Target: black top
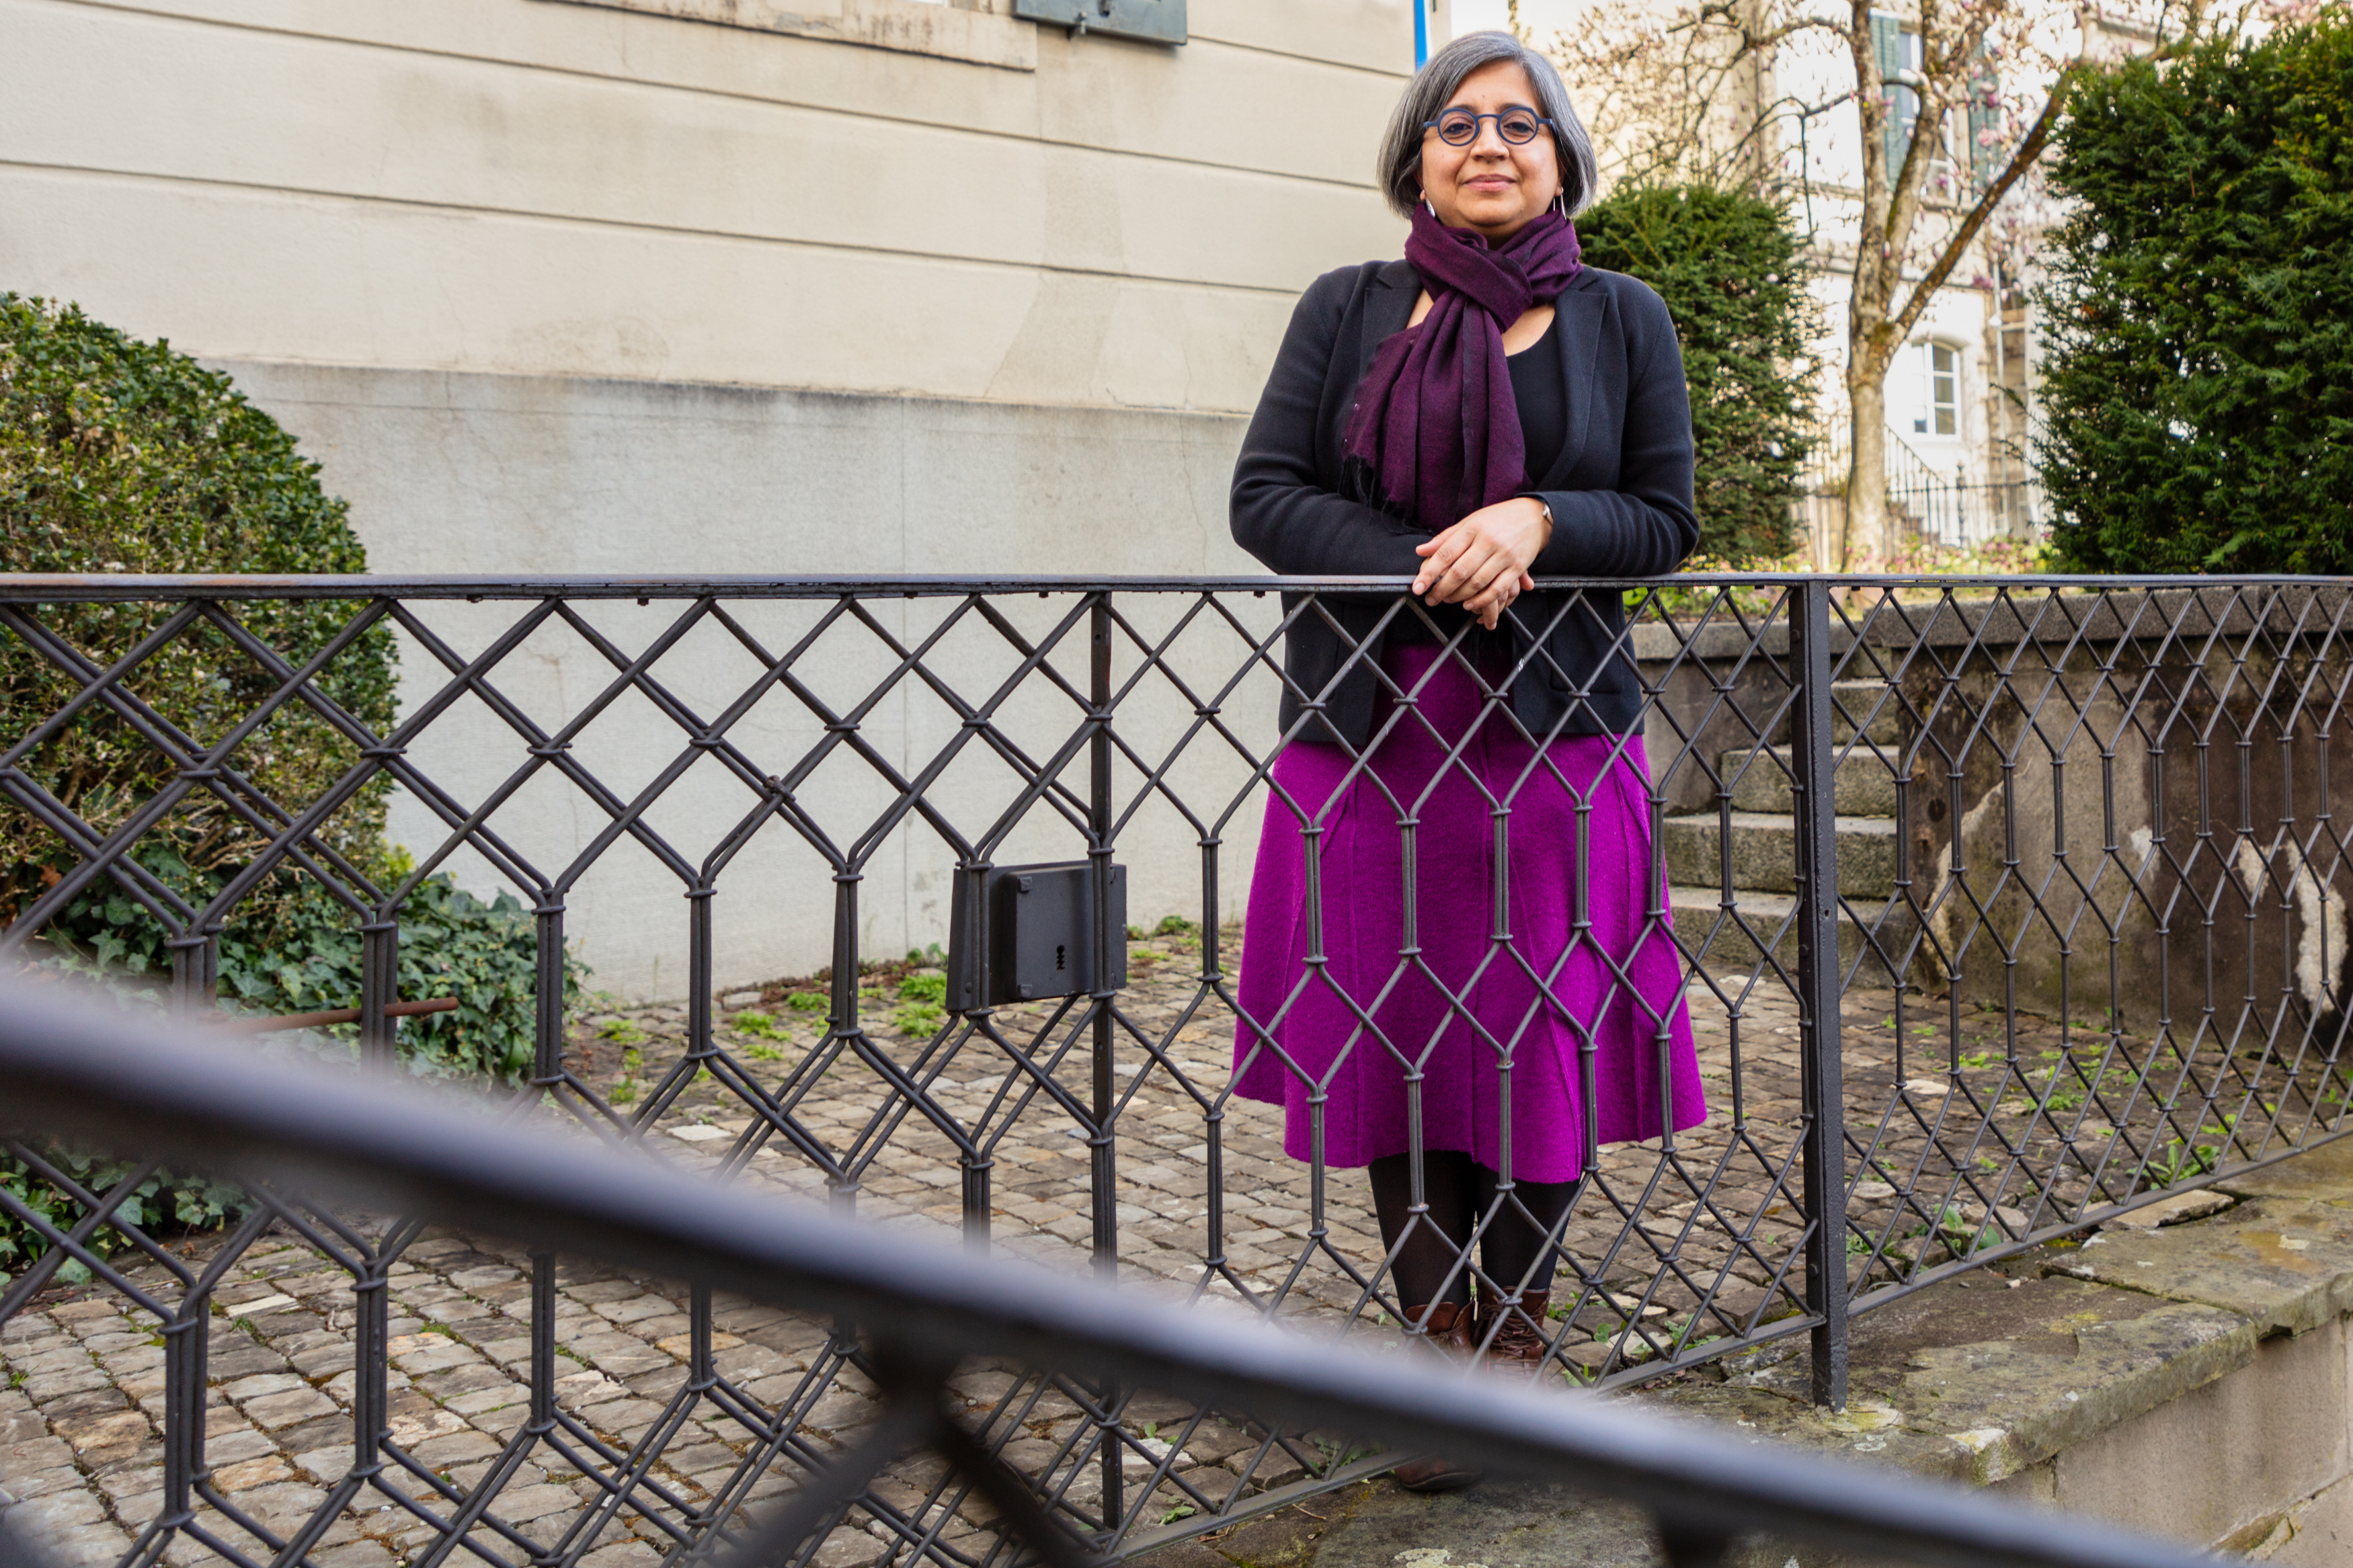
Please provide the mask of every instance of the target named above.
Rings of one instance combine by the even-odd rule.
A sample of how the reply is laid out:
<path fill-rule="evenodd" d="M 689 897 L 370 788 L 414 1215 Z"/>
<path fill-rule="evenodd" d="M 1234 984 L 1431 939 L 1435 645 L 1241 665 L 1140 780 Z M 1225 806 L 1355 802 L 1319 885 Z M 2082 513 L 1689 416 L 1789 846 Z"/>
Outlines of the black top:
<path fill-rule="evenodd" d="M 1558 345 L 1549 332 L 1525 350 L 1506 357 L 1526 452 L 1526 486 L 1533 487 L 1557 461 L 1566 440 L 1567 419 Z"/>
<path fill-rule="evenodd" d="M 1696 546 L 1689 402 L 1673 325 L 1659 296 L 1634 279 L 1587 266 L 1559 295 L 1546 348 L 1557 357 L 1561 434 L 1553 460 L 1525 490 L 1551 508 L 1555 532 L 1532 569 L 1539 576 L 1622 577 L 1664 575 Z M 1422 284 L 1410 264 L 1392 260 L 1343 268 L 1320 278 L 1300 300 L 1238 459 L 1229 502 L 1234 538 L 1273 573 L 1297 575 L 1411 577 L 1428 531 L 1372 504 L 1344 468 L 1340 446 L 1357 387 L 1379 342 L 1404 327 Z M 1514 650 L 1544 647 L 1513 684 L 1514 710 L 1536 735 L 1624 732 L 1641 719 L 1640 681 L 1620 647 L 1624 613 L 1615 590 L 1525 595 L 1505 614 Z M 1370 736 L 1378 681 L 1368 667 L 1386 634 L 1374 631 L 1395 596 L 1325 597 L 1338 629 L 1314 613 L 1299 617 L 1287 634 L 1282 716 L 1286 733 L 1312 710 L 1320 715 L 1301 738 L 1360 744 Z M 1520 392 L 1525 420 L 1543 401 Z M 1513 363 L 1515 388 L 1536 366 Z"/>
<path fill-rule="evenodd" d="M 1506 356 L 1526 458 L 1526 474 L 1521 485 L 1528 488 L 1557 461 L 1566 437 L 1567 412 L 1563 395 L 1559 348 L 1549 332 L 1528 348 Z M 1430 622 L 1409 614 L 1390 624 L 1386 639 L 1389 644 L 1435 641 L 1432 626 L 1450 638 L 1469 613 L 1459 605 L 1430 605 Z M 1473 637 L 1489 636 L 1480 627 Z"/>

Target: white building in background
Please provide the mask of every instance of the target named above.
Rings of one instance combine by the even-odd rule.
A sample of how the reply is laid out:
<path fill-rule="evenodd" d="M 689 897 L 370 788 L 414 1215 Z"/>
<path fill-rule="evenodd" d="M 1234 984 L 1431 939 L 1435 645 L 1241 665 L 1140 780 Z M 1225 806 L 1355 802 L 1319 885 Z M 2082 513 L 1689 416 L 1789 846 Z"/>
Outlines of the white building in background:
<path fill-rule="evenodd" d="M 1885 381 L 1889 485 L 1894 505 L 1917 533 L 1950 545 L 2025 531 L 2031 513 L 2024 454 L 2031 386 L 2028 309 L 2013 278 L 2004 280 L 1992 252 L 1981 243 L 1967 253 L 1906 336 Z M 1849 103 L 1813 119 L 1801 138 L 1787 120 L 1772 122 L 1764 163 L 1810 226 L 1825 333 L 1817 344 L 1824 365 L 1817 403 L 1827 441 L 1818 477 L 1822 483 L 1845 483 L 1847 314 L 1861 218 L 1862 153 L 1859 120 Z M 1779 49 L 1759 95 L 1810 104 L 1830 103 L 1852 89 L 1855 70 L 1844 51 L 1811 51 Z M 1956 110 L 1943 130 L 1946 153 L 1928 171 L 1929 201 L 1949 213 L 1967 209 L 1990 174 L 1984 156 L 1973 163 L 1964 111 Z M 1919 37 L 1900 3 L 1873 15 L 1883 73 L 1893 81 L 1918 66 Z M 1891 177 L 1911 139 L 1917 97 L 1898 85 L 1888 149 Z M 1818 502 L 1810 515 L 1827 523 L 1834 513 Z M 1907 271 L 1906 292 L 1922 268 Z"/>
<path fill-rule="evenodd" d="M 1916 526 L 1953 542 L 2008 531 L 2026 521 L 2028 493 L 2022 456 L 2031 382 L 2027 308 L 1980 247 L 1939 291 L 1909 336 L 1888 376 L 1889 483 Z M 1810 253 L 1822 331 L 1815 345 L 1822 364 L 1815 401 L 1823 439 L 1808 482 L 1816 490 L 1845 485 L 1849 422 L 1844 385 L 1848 297 L 1858 233 L 1862 166 L 1859 122 L 1851 105 L 1840 104 L 1799 129 L 1792 118 L 1776 119 L 1757 141 L 1751 177 L 1788 194 L 1799 222 L 1812 236 Z M 1732 80 L 1725 117 L 1744 128 L 1770 102 L 1830 103 L 1852 89 L 1854 72 L 1840 50 L 1778 49 L 1768 69 Z M 1597 7 L 1587 0 L 1453 0 L 1455 28 L 1504 27 L 1513 19 L 1540 46 L 1577 27 Z M 1905 0 L 1894 0 L 1878 15 L 1883 71 L 1894 74 L 1917 64 L 1918 40 Z M 1959 197 L 1971 195 L 1967 126 L 1946 127 L 1953 154 L 1939 171 L 1944 188 Z M 1839 501 L 1817 500 L 1807 511 L 1816 528 L 1836 523 Z M 1691 10 L 1688 0 L 1642 0 L 1662 18 Z M 1628 128 L 1596 122 L 1592 132 L 1604 148 Z M 1600 98 L 1600 89 L 1572 79 L 1567 84 L 1580 101 Z M 2006 310 L 1996 301 L 1998 281 L 2010 300 Z M 1897 89 L 1899 113 L 1911 95 Z"/>
<path fill-rule="evenodd" d="M 0 289 L 59 299 L 227 370 L 322 464 L 382 574 L 1204 573 L 1256 570 L 1229 541 L 1225 505 L 1232 457 L 1299 290 L 1329 267 L 1398 253 L 1403 237 L 1370 177 L 1377 133 L 1413 66 L 1417 0 L 1087 0 L 1088 30 L 1031 19 L 1077 14 L 1069 0 L 0 0 Z M 617 852 L 572 891 L 567 920 L 605 987 L 673 994 L 683 979 L 684 909 L 676 878 L 644 856 Z M 807 855 L 765 840 L 721 889 L 720 983 L 802 972 L 826 962 L 834 883 Z M 860 924 L 872 953 L 942 939 L 948 896 L 941 847 L 911 836 L 867 868 Z M 544 716 L 576 710 L 612 674 L 579 643 L 548 637 L 501 669 L 506 690 Z M 1137 916 L 1198 908 L 1192 834 L 1163 821 L 1140 823 L 1129 849 Z M 516 762 L 516 737 L 470 708 L 417 760 L 476 799 Z M 552 782 L 500 818 L 544 866 L 561 866 L 607 818 Z M 729 789 L 688 781 L 664 822 L 682 838 L 742 809 Z M 679 733 L 640 715 L 649 730 L 605 733 L 604 767 L 671 754 Z M 777 714 L 743 731 L 783 757 L 807 742 L 806 715 Z M 442 829 L 415 801 L 398 803 L 395 834 L 425 854 Z M 402 676 L 410 702 L 439 682 L 432 659 L 409 645 Z M 937 741 L 909 717 L 889 742 L 913 757 Z M 1241 815 L 1229 842 L 1245 868 L 1255 816 Z M 452 865 L 478 887 L 497 879 L 463 854 Z M 1423 19 L 1449 37 L 1442 0 Z"/>

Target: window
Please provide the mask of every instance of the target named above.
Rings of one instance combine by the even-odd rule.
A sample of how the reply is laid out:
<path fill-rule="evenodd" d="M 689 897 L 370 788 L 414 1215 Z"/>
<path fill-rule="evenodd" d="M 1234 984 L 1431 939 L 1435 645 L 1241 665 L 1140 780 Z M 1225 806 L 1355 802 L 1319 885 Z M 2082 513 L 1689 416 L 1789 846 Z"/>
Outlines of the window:
<path fill-rule="evenodd" d="M 1955 437 L 1959 435 L 1959 351 L 1947 343 L 1930 343 L 1923 346 L 1924 397 L 1920 413 L 1913 420 L 1914 433 Z"/>
<path fill-rule="evenodd" d="M 1938 145 L 1929 170 L 1927 191 L 1933 199 L 1954 199 L 1983 190 L 2004 163 L 2003 117 L 2000 106 L 2000 79 L 1979 43 L 1965 89 L 1968 193 L 1957 189 L 1959 176 L 1949 144 Z M 1892 184 L 1901 171 L 1922 110 L 1917 87 L 1926 60 L 1922 34 L 1893 13 L 1873 12 L 1870 20 L 1873 48 L 1881 77 L 1888 86 L 1889 114 L 1882 128 L 1887 174 Z M 1939 131 L 1940 143 L 1955 132 L 1949 124 Z"/>

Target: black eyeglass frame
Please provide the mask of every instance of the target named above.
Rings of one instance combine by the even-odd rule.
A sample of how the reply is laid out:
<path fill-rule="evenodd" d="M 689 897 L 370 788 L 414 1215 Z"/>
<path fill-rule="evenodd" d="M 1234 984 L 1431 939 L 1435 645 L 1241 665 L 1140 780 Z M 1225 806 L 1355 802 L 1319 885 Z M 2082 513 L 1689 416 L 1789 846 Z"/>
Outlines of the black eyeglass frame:
<path fill-rule="evenodd" d="M 1423 122 L 1423 130 L 1437 132 L 1441 141 L 1451 146 L 1462 147 L 1473 144 L 1478 139 L 1478 122 L 1494 121 L 1498 135 L 1507 145 L 1521 146 L 1532 144 L 1543 132 L 1552 129 L 1555 122 L 1548 117 L 1537 116 L 1526 109 L 1516 109 L 1489 113 L 1477 113 L 1465 110 L 1444 111 L 1435 119 Z M 1503 121 L 1505 116 L 1528 114 L 1537 128 L 1524 139 L 1515 139 L 1504 130 Z M 1454 116 L 1467 116 L 1472 122 L 1472 134 L 1459 142 L 1448 138 L 1442 127 L 1445 121 Z"/>

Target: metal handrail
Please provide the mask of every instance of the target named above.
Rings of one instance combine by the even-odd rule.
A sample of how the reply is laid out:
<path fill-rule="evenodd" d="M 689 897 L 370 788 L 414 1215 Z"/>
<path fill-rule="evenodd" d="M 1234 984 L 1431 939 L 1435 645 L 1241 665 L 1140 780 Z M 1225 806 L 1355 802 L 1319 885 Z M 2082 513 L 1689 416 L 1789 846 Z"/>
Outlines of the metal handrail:
<path fill-rule="evenodd" d="M 2205 1554 L 2080 1519 L 2022 1510 L 1951 1487 L 1768 1448 L 1585 1397 L 1536 1392 L 1319 1342 L 1272 1327 L 1140 1301 L 1134 1294 L 910 1240 L 786 1205 L 539 1127 L 513 1124 L 485 1139 L 481 1102 L 316 1063 L 277 1059 L 58 994 L 0 985 L 0 1116 L 16 1130 L 72 1139 L 296 1193 L 501 1233 L 520 1242 L 857 1321 L 873 1343 L 893 1403 L 867 1441 L 733 1545 L 733 1564 L 774 1561 L 904 1447 L 936 1447 L 1005 1509 L 1029 1546 L 1050 1563 L 1079 1564 L 1087 1552 L 945 1415 L 939 1393 L 959 1357 L 997 1354 L 1132 1385 L 1175 1387 L 1264 1417 L 1341 1429 L 1407 1447 L 1436 1447 L 1499 1472 L 1546 1477 L 1635 1503 L 1655 1515 L 1675 1568 L 1718 1563 L 1733 1537 L 1763 1530 L 1820 1544 L 1966 1568 L 2189 1568 Z"/>
<path fill-rule="evenodd" d="M 1410 576 L 1229 574 L 1225 575 L 938 574 L 778 575 L 457 574 L 178 575 L 0 574 L 0 604 L 182 602 L 195 600 L 523 599 L 557 595 L 575 599 L 813 598 L 894 594 L 911 597 L 1113 593 L 1394 594 L 1410 589 Z M 1638 592 L 1651 588 L 1775 588 L 1825 584 L 1845 591 L 1886 588 L 1989 588 L 2037 593 L 2061 588 L 2131 592 L 2172 589 L 2299 588 L 2353 585 L 2353 575 L 1861 573 L 1694 572 L 1651 578 L 1536 577 L 1538 590 L 1599 589 Z"/>

